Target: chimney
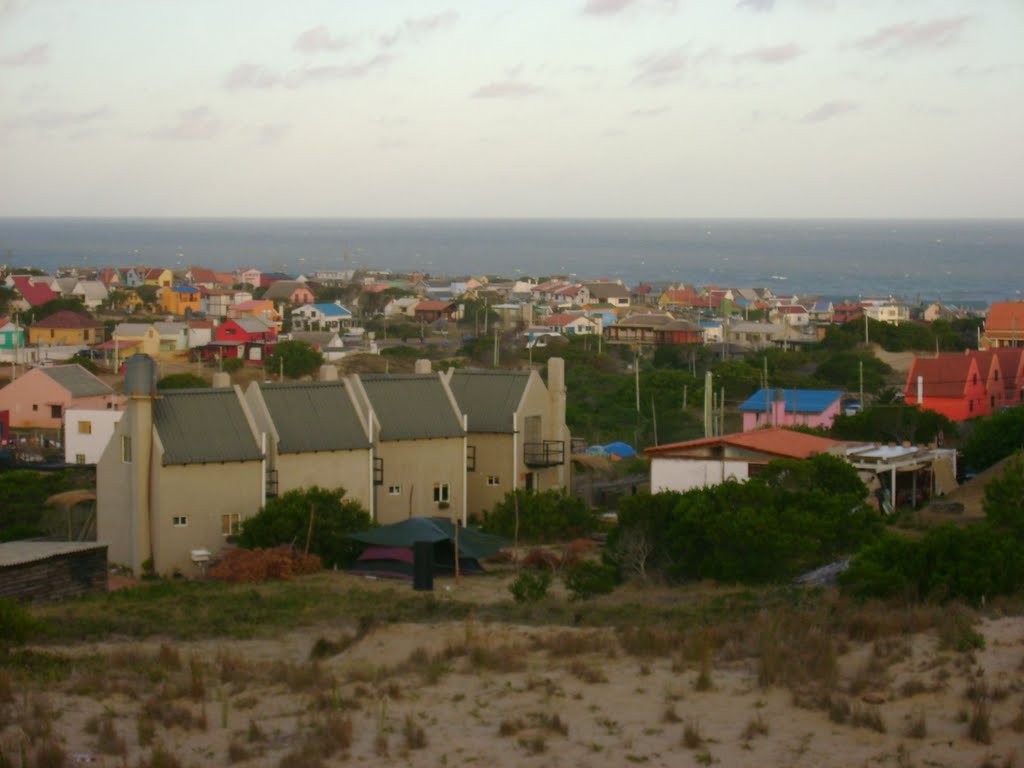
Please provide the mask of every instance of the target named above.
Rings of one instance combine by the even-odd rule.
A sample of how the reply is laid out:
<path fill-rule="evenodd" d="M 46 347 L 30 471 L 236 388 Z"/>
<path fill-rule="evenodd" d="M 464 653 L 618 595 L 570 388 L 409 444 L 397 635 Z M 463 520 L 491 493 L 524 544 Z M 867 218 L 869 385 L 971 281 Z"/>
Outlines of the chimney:
<path fill-rule="evenodd" d="M 923 376 L 919 375 L 917 378 L 917 400 L 916 404 L 921 407 L 923 403 Z"/>
<path fill-rule="evenodd" d="M 772 414 L 772 425 L 776 427 L 784 426 L 785 418 L 785 403 L 786 405 L 785 391 L 780 388 L 776 388 L 773 393 Z"/>
<path fill-rule="evenodd" d="M 338 381 L 338 370 L 334 365 L 324 364 L 319 368 L 319 380 L 323 382 L 334 382 Z"/>
<path fill-rule="evenodd" d="M 414 374 L 430 374 L 432 370 L 430 359 L 419 359 L 415 361 L 414 368 Z"/>
<path fill-rule="evenodd" d="M 548 360 L 547 370 L 548 376 L 547 384 L 549 397 L 553 406 L 553 415 L 556 424 L 561 425 L 565 422 L 566 399 L 564 360 L 559 357 L 553 357 Z"/>
<path fill-rule="evenodd" d="M 231 388 L 231 378 L 229 373 L 223 371 L 219 371 L 213 374 L 212 384 L 214 388 L 218 389 Z"/>
<path fill-rule="evenodd" d="M 151 515 L 151 470 L 153 423 L 153 404 L 156 393 L 157 368 L 153 358 L 144 354 L 133 354 L 125 364 L 125 394 L 129 397 L 124 418 L 127 426 L 121 447 L 122 461 L 130 465 L 129 495 L 132 513 L 129 518 L 131 549 L 131 568 L 136 575 L 141 575 L 143 563 L 153 557 L 153 547 Z"/>

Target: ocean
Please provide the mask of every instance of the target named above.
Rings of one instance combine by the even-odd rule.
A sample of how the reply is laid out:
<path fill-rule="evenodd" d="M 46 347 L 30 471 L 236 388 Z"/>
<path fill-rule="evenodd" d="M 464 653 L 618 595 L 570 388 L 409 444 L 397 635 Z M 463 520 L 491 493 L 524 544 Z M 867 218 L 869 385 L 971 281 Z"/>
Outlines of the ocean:
<path fill-rule="evenodd" d="M 878 295 L 976 305 L 1020 297 L 1024 286 L 1024 220 L 513 220 L 307 219 L 172 219 L 0 218 L 0 263 L 49 269 L 70 265 L 204 265 L 223 272 L 245 266 L 297 274 L 349 266 L 446 275 L 480 274 L 514 276 L 572 275 L 579 279 L 620 278 L 629 285 L 644 281 L 673 281 L 732 287 L 770 285 L 776 293 L 812 294 L 835 300 Z"/>

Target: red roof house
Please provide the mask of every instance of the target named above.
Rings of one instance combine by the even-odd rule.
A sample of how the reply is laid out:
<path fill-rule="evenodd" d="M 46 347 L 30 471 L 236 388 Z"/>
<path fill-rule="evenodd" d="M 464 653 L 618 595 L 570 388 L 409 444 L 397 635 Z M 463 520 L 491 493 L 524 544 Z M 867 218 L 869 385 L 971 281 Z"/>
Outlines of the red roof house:
<path fill-rule="evenodd" d="M 999 360 L 1004 392 L 1003 401 L 1005 406 L 1016 406 L 1024 402 L 1024 347 L 998 347 L 991 350 Z"/>
<path fill-rule="evenodd" d="M 928 358 L 915 358 L 908 376 L 905 388 L 905 402 L 940 413 L 954 421 L 961 421 L 990 413 L 991 409 L 986 391 L 986 380 L 980 369 L 978 361 L 974 356 L 950 353 Z M 919 376 L 921 380 L 922 398 L 918 401 L 918 380 Z"/>
<path fill-rule="evenodd" d="M 13 275 L 11 278 L 15 289 L 29 307 L 36 307 L 60 298 L 46 283 L 33 283 L 30 275 Z"/>
<path fill-rule="evenodd" d="M 1024 347 L 1024 301 L 993 302 L 986 318 L 983 339 L 984 345 L 990 347 Z"/>
<path fill-rule="evenodd" d="M 417 322 L 430 323 L 442 318 L 453 320 L 457 307 L 454 302 L 444 301 L 421 301 L 415 306 L 414 313 L 414 317 Z"/>

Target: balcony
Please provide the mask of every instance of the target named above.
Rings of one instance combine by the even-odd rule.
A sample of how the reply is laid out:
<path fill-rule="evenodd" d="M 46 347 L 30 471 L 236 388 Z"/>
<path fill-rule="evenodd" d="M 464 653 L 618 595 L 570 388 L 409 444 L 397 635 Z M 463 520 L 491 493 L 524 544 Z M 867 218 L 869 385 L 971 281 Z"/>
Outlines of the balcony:
<path fill-rule="evenodd" d="M 545 440 L 538 442 L 529 442 L 524 444 L 524 462 L 529 467 L 548 467 L 562 465 L 565 461 L 565 442 L 558 440 Z"/>
<path fill-rule="evenodd" d="M 267 498 L 277 497 L 279 489 L 278 474 L 278 470 L 267 470 L 266 475 L 266 494 Z"/>

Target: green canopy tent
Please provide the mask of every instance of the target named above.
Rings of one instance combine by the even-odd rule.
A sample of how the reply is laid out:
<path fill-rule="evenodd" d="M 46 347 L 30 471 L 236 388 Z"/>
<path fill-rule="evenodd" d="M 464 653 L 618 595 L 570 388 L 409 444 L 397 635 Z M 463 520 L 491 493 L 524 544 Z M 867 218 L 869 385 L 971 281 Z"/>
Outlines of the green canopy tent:
<path fill-rule="evenodd" d="M 455 552 L 455 528 L 449 520 L 437 518 L 414 517 L 397 523 L 351 534 L 350 538 L 369 545 L 351 568 L 352 572 L 386 577 L 413 578 L 413 547 L 416 541 L 428 541 L 434 544 L 434 575 L 454 574 Z M 493 555 L 511 543 L 504 538 L 483 533 L 474 529 L 460 526 L 458 530 L 459 558 L 460 572 L 464 574 L 482 573 L 483 569 L 479 561 Z"/>

